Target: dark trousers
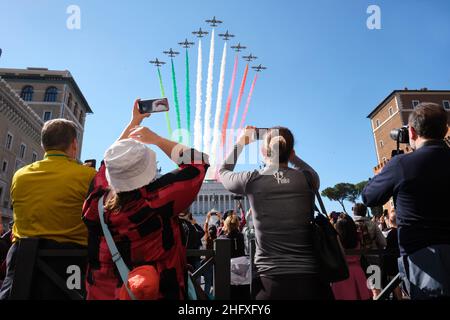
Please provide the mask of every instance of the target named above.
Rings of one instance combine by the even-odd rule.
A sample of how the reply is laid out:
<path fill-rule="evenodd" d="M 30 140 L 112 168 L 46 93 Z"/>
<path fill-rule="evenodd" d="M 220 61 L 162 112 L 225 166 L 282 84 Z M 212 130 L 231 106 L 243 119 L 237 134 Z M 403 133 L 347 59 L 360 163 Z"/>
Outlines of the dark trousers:
<path fill-rule="evenodd" d="M 407 256 L 403 256 L 398 259 L 399 265 L 399 271 L 403 281 L 406 290 L 412 300 L 423 300 L 443 298 L 450 299 L 450 245 L 433 245 L 419 250 Z"/>
<path fill-rule="evenodd" d="M 323 282 L 320 279 L 317 275 L 302 275 L 293 274 L 291 275 L 278 275 L 268 276 L 260 275 L 256 289 L 257 291 L 256 300 L 334 300 L 334 298 L 330 285 Z"/>
<path fill-rule="evenodd" d="M 70 298 L 59 288 L 43 273 L 35 267 L 30 292 L 30 299 L 39 300 L 66 300 Z M 87 257 L 68 257 L 61 256 L 57 257 L 46 257 L 43 261 L 60 277 L 66 281 L 70 275 L 68 272 L 68 266 L 77 266 L 80 268 L 81 282 L 81 290 L 78 291 L 84 296 L 85 290 L 85 275 L 87 263 Z M 7 269 L 6 276 L 2 284 L 0 291 L 0 300 L 5 300 L 9 299 L 14 282 L 14 277 L 19 275 L 15 273 L 16 263 L 16 258 L 19 246 L 18 241 L 11 246 L 7 256 Z M 83 246 L 70 243 L 59 243 L 51 240 L 41 239 L 39 243 L 39 249 L 87 249 Z"/>

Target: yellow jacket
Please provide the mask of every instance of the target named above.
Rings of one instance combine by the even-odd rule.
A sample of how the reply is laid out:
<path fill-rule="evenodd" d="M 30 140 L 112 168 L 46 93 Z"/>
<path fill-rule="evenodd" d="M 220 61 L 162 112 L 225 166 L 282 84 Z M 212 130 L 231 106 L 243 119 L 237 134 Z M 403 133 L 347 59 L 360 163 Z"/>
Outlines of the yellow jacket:
<path fill-rule="evenodd" d="M 94 169 L 80 164 L 67 156 L 64 152 L 52 150 L 45 153 L 44 159 L 24 167 L 16 172 L 13 178 L 11 189 L 11 197 L 13 205 L 14 226 L 13 231 L 14 240 L 29 237 L 38 237 L 57 241 L 61 243 L 68 242 L 87 245 L 87 230 L 81 219 L 82 207 L 91 182 L 96 173 Z"/>

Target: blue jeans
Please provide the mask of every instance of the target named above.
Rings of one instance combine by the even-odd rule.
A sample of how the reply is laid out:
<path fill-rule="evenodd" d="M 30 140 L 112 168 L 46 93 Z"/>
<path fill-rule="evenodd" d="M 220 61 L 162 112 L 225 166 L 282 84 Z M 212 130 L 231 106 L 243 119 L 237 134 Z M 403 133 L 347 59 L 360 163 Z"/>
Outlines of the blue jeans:
<path fill-rule="evenodd" d="M 399 271 L 406 289 L 412 300 L 422 300 L 447 297 L 450 297 L 450 245 L 434 245 L 419 250 L 408 256 L 403 256 L 398 259 Z"/>
<path fill-rule="evenodd" d="M 204 290 L 206 294 L 210 295 L 211 291 L 211 288 L 213 284 L 213 270 L 214 266 L 213 265 L 209 265 L 205 271 L 204 276 L 205 283 Z"/>

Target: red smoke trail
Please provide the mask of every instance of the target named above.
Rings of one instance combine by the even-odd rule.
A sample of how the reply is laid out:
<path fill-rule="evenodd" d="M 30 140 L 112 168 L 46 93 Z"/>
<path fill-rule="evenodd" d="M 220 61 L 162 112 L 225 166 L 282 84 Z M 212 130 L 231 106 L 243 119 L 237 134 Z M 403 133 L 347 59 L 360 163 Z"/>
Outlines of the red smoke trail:
<path fill-rule="evenodd" d="M 226 135 L 229 118 L 231 104 L 235 81 L 236 79 L 238 64 L 238 54 L 236 54 L 233 70 L 233 72 L 230 85 L 226 104 L 226 108 L 222 125 L 222 136 L 221 147 L 222 151 L 224 150 L 226 141 Z M 222 155 L 222 152 L 218 153 Z"/>
<path fill-rule="evenodd" d="M 246 103 L 244 111 L 240 124 L 240 131 L 242 130 L 245 124 L 245 122 L 247 114 L 251 100 L 254 89 L 258 76 L 256 73 L 252 83 Z"/>
<path fill-rule="evenodd" d="M 234 134 L 234 129 L 236 124 L 238 113 L 245 87 L 247 75 L 248 73 L 249 64 L 247 63 L 242 80 L 235 108 L 233 116 L 233 119 L 231 127 L 231 133 Z M 231 148 L 231 145 L 233 141 L 232 137 L 231 136 L 229 143 L 228 148 Z"/>

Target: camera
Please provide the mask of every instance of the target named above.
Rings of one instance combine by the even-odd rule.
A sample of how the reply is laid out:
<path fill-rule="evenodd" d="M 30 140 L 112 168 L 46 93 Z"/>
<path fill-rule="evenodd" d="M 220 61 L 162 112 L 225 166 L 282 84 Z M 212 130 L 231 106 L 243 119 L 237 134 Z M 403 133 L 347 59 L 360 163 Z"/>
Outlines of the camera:
<path fill-rule="evenodd" d="M 397 147 L 396 150 L 392 150 L 391 156 L 393 157 L 400 154 L 402 154 L 405 152 L 402 150 L 400 150 L 400 144 L 408 144 L 409 142 L 409 137 L 408 126 L 404 126 L 400 128 L 392 130 L 390 133 L 390 137 L 397 143 Z"/>
<path fill-rule="evenodd" d="M 232 196 L 233 200 L 242 200 L 245 198 L 243 196 L 239 195 L 234 195 Z"/>
<path fill-rule="evenodd" d="M 390 136 L 393 140 L 398 142 L 399 143 L 408 144 L 409 142 L 409 140 L 408 127 L 406 126 L 403 127 L 398 129 L 395 129 L 390 132 Z"/>

